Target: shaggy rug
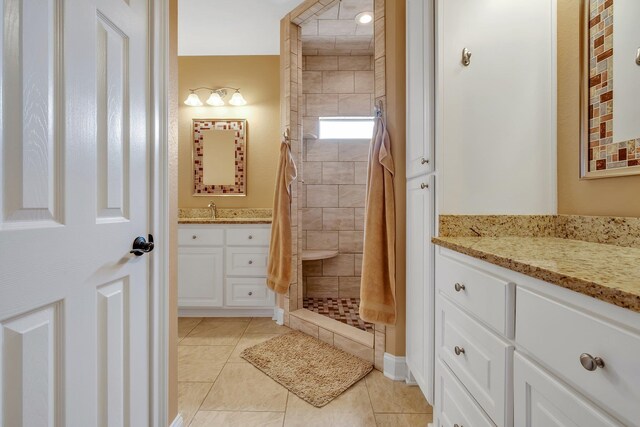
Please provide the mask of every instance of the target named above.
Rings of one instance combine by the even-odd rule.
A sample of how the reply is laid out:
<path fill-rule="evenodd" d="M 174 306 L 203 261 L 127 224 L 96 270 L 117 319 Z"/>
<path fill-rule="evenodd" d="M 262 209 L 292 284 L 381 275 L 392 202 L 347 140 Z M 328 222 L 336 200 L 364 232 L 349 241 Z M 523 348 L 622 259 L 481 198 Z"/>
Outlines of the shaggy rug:
<path fill-rule="evenodd" d="M 321 407 L 327 404 L 369 373 L 373 369 L 372 364 L 301 332 L 293 331 L 248 348 L 241 353 L 241 357 L 249 362 L 293 393 L 314 406 Z"/>

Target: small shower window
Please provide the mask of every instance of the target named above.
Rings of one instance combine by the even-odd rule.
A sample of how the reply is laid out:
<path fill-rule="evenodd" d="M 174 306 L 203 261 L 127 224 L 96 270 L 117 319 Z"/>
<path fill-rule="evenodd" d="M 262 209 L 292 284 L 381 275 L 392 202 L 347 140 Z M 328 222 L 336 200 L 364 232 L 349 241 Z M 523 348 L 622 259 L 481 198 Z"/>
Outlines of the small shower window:
<path fill-rule="evenodd" d="M 371 139 L 373 135 L 374 121 L 374 117 L 319 117 L 319 139 Z"/>

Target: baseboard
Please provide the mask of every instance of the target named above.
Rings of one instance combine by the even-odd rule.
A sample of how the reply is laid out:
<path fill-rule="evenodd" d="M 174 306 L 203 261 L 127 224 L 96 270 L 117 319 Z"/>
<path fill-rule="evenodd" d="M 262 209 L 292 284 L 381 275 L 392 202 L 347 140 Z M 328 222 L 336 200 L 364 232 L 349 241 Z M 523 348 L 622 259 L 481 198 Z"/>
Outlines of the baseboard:
<path fill-rule="evenodd" d="M 179 317 L 273 317 L 273 309 L 271 308 L 236 309 L 228 308 L 219 309 L 213 308 L 179 308 L 178 313 Z"/>
<path fill-rule="evenodd" d="M 171 424 L 170 427 L 184 427 L 184 422 L 182 417 L 179 413 L 177 416 Z"/>
<path fill-rule="evenodd" d="M 273 315 L 272 320 L 274 320 L 277 324 L 281 326 L 284 325 L 284 309 L 276 307 L 274 307 Z"/>
<path fill-rule="evenodd" d="M 383 372 L 386 377 L 391 379 L 395 381 L 407 381 L 407 377 L 408 371 L 406 362 L 406 358 L 402 356 L 395 356 L 388 353 L 384 353 L 383 366 Z"/>

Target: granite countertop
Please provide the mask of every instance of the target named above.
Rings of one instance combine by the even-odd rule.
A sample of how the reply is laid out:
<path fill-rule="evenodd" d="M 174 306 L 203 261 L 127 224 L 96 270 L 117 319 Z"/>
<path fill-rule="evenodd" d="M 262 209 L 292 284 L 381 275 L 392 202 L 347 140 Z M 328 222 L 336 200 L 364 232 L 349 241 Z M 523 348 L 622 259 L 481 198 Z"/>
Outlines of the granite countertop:
<path fill-rule="evenodd" d="M 236 218 L 218 218 L 214 219 L 210 218 L 179 218 L 178 221 L 179 224 L 272 224 L 272 218 L 244 218 L 238 217 Z"/>
<path fill-rule="evenodd" d="M 640 248 L 627 247 L 555 237 L 535 237 L 529 236 L 477 237 L 433 237 L 432 243 L 541 280 L 578 292 L 633 311 L 640 312 Z"/>
<path fill-rule="evenodd" d="M 178 224 L 272 224 L 272 209 L 268 208 L 221 208 L 217 209 L 215 219 L 211 218 L 211 211 L 207 208 L 180 208 L 178 214 Z"/>

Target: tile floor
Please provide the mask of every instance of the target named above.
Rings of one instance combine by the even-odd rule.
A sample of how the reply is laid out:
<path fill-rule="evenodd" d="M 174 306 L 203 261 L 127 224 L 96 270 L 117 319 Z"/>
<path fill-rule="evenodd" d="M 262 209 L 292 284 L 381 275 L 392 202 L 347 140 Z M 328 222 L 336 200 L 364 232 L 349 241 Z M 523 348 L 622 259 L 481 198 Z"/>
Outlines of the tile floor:
<path fill-rule="evenodd" d="M 289 331 L 287 327 L 276 325 L 270 318 L 180 318 L 178 351 L 179 409 L 186 426 L 195 427 L 240 427 L 303 426 L 334 427 L 383 426 L 422 427 L 432 420 L 432 410 L 417 387 L 412 387 L 400 382 L 391 381 L 375 370 L 340 396 L 323 408 L 315 408 L 288 391 L 239 356 L 243 349 Z"/>
<path fill-rule="evenodd" d="M 319 298 L 305 297 L 303 300 L 303 308 L 307 309 L 331 318 L 346 324 L 374 334 L 375 325 L 362 320 L 359 315 L 359 308 L 360 298 Z"/>

